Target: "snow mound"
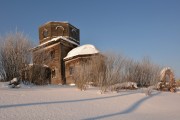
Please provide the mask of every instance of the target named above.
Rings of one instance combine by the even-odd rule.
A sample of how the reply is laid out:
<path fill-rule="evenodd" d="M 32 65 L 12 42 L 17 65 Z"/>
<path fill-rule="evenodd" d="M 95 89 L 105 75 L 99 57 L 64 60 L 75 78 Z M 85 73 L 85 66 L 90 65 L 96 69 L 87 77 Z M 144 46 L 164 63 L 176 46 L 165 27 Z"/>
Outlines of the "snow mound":
<path fill-rule="evenodd" d="M 11 89 L 12 89 L 12 86 L 8 84 L 10 83 L 8 82 L 0 82 L 0 89 L 8 89 L 6 88 Z M 21 83 L 14 88 L 31 88 L 35 85 L 31 84 L 26 85 L 22 83 Z M 15 80 L 14 78 L 13 81 Z"/>
<path fill-rule="evenodd" d="M 180 94 L 180 87 L 179 87 L 176 89 L 178 94 L 179 92 Z"/>
<path fill-rule="evenodd" d="M 0 88 L 8 88 L 9 86 L 8 87 L 9 82 L 0 82 Z"/>
<path fill-rule="evenodd" d="M 70 51 L 64 59 L 66 60 L 67 59 L 71 58 L 75 56 L 82 55 L 89 55 L 99 53 L 99 52 L 95 46 L 90 44 L 85 44 L 87 45 L 83 45 L 75 48 Z"/>

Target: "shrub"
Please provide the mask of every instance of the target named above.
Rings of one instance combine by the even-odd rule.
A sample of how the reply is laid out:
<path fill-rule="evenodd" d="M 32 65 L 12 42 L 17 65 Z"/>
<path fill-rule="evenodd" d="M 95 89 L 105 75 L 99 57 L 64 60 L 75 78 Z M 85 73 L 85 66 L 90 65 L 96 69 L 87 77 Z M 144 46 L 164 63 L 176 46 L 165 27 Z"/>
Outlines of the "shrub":
<path fill-rule="evenodd" d="M 21 70 L 27 66 L 31 61 L 31 54 L 29 50 L 32 46 L 32 44 L 28 38 L 22 33 L 20 32 L 15 32 L 17 33 L 12 33 L 7 35 L 7 36 L 1 38 L 0 41 L 0 76 L 5 80 L 3 81 L 8 81 L 16 77 L 20 78 L 21 76 Z"/>
<path fill-rule="evenodd" d="M 179 87 L 180 87 L 180 79 L 178 80 L 176 80 L 176 86 Z"/>
<path fill-rule="evenodd" d="M 96 55 L 86 59 L 81 60 L 79 65 L 75 67 L 75 69 L 73 75 L 73 79 L 74 79 L 76 84 L 79 89 L 84 90 L 86 89 L 88 84 L 91 82 L 93 82 L 94 85 L 97 86 L 101 85 L 105 83 L 104 80 L 105 74 L 104 72 L 105 68 L 103 60 L 104 60 L 102 56 L 100 55 Z"/>
<path fill-rule="evenodd" d="M 151 63 L 149 59 L 146 58 L 139 62 L 134 61 L 123 56 L 110 53 L 108 54 L 104 54 L 104 56 L 100 55 L 97 55 L 92 57 L 88 60 L 83 62 L 80 62 L 80 65 L 74 70 L 76 71 L 74 75 L 73 74 L 73 79 L 75 79 L 78 88 L 82 89 L 86 89 L 87 83 L 92 82 L 97 85 L 100 89 L 102 93 L 107 91 L 109 89 L 114 88 L 113 85 L 118 85 L 119 83 L 130 82 L 134 82 L 138 84 L 139 86 L 143 87 L 143 86 L 147 87 L 151 85 L 155 85 L 159 80 L 160 67 Z"/>
<path fill-rule="evenodd" d="M 153 86 L 150 86 L 146 88 L 143 88 L 143 92 L 146 96 L 150 96 L 151 95 L 154 88 Z"/>

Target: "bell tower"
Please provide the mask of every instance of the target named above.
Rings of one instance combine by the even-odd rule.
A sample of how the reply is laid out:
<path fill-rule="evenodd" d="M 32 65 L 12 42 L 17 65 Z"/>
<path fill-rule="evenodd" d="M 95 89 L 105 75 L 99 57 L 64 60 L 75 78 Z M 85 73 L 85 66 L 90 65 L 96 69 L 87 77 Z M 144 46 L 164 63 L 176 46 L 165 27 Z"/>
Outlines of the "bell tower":
<path fill-rule="evenodd" d="M 41 44 L 50 40 L 53 38 L 60 36 L 62 36 L 78 44 L 80 44 L 80 38 L 79 33 L 80 35 L 80 30 L 75 27 L 69 23 L 67 22 L 48 22 L 43 25 L 39 27 L 39 43 Z"/>

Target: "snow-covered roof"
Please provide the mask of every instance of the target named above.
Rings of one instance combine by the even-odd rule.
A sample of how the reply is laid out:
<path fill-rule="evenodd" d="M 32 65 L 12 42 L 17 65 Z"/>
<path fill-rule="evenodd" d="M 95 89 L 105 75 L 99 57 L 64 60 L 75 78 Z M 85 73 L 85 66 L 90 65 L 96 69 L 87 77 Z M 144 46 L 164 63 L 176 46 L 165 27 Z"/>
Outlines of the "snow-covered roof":
<path fill-rule="evenodd" d="M 48 41 L 41 44 L 38 46 L 42 46 L 49 43 L 53 41 L 57 41 L 57 40 L 61 39 L 70 43 L 75 44 L 73 45 L 78 45 L 78 44 L 70 40 L 65 37 L 61 36 L 57 36 L 59 37 L 51 38 L 53 39 L 49 40 Z"/>
<path fill-rule="evenodd" d="M 68 39 L 68 38 L 62 36 L 58 36 L 58 37 L 53 38 L 50 40 L 48 40 L 48 41 L 41 44 L 36 47 L 32 48 L 33 49 L 40 47 L 42 47 L 42 46 L 52 42 L 55 41 L 57 41 L 61 39 L 68 42 L 73 44 L 79 46 L 76 42 L 72 42 L 74 41 Z"/>
<path fill-rule="evenodd" d="M 75 48 L 70 51 L 64 59 L 66 60 L 67 59 L 80 55 L 89 55 L 99 53 L 99 49 L 98 51 L 97 48 L 95 46 L 90 44 L 85 44 L 87 45 L 83 45 Z"/>

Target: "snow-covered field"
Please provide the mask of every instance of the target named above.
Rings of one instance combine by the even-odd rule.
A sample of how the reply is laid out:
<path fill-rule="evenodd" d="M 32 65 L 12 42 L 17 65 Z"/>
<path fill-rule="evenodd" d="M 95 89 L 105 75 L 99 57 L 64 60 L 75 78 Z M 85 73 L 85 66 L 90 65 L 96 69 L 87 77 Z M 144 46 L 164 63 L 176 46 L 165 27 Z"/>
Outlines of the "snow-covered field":
<path fill-rule="evenodd" d="M 129 91 L 123 91 L 116 93 L 98 94 L 98 90 L 96 88 L 92 88 L 86 91 L 79 91 L 77 88 L 68 86 L 22 86 L 22 88 L 14 89 L 8 88 L 6 84 L 0 82 L 0 120 L 70 120 L 74 119 L 75 120 L 83 119 L 87 120 L 94 119 L 103 119 L 126 120 L 180 120 L 180 92 L 174 93 L 154 91 L 151 96 L 147 96 L 139 90 Z"/>

